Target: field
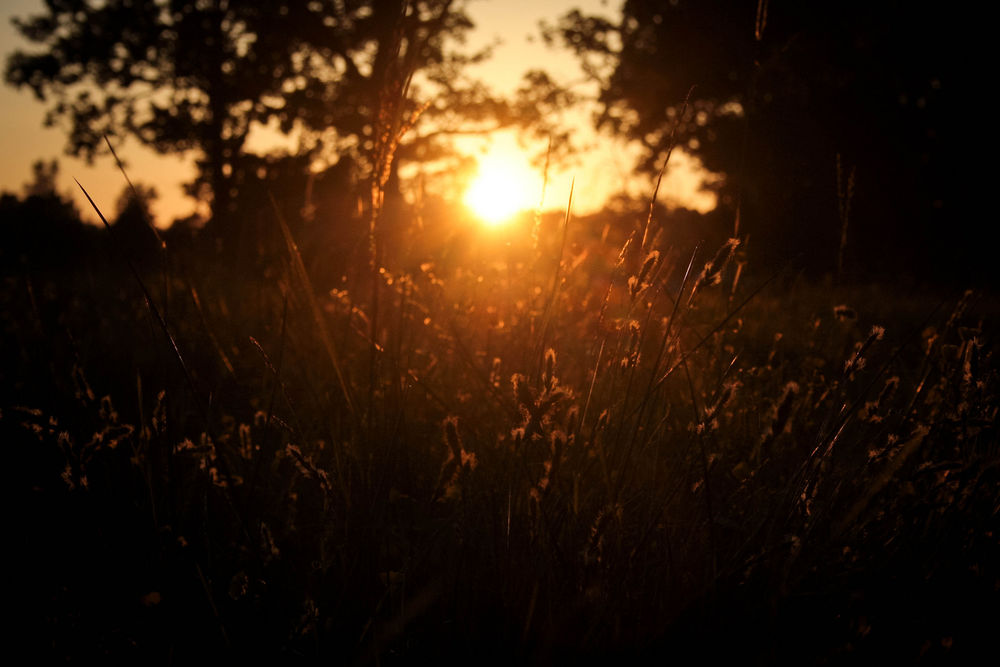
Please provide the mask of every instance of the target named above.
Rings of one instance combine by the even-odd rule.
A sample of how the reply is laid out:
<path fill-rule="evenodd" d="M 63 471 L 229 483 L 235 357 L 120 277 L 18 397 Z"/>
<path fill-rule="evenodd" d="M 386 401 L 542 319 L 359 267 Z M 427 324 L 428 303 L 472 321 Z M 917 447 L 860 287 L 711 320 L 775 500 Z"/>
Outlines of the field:
<path fill-rule="evenodd" d="M 492 231 L 438 229 L 431 215 L 380 241 L 385 260 L 373 270 L 363 241 L 350 262 L 304 243 L 275 215 L 265 255 L 230 263 L 199 244 L 143 251 L 103 236 L 98 249 L 47 266 L 26 261 L 3 267 L 0 427 L 15 491 L 7 537 L 23 644 L 50 657 L 175 663 L 241 658 L 357 664 L 412 664 L 417 661 L 563 665 L 573 659 L 679 662 L 730 657 L 748 663 L 966 662 L 992 648 L 1000 618 L 1000 457 L 995 346 L 997 303 L 990 293 L 806 278 L 793 266 L 755 267 L 736 242 L 674 243 L 665 220 L 639 213 L 616 220 L 549 215 Z"/>

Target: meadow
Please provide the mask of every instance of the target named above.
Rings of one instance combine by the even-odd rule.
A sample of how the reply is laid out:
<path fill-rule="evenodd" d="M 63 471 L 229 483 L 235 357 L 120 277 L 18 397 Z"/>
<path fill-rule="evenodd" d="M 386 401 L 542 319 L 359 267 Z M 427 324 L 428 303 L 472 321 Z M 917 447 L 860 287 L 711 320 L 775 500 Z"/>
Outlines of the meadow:
<path fill-rule="evenodd" d="M 449 227 L 429 212 L 382 239 L 383 261 L 371 266 L 361 231 L 352 261 L 305 242 L 277 214 L 253 261 L 227 262 L 206 245 L 135 247 L 106 234 L 99 250 L 44 267 L 27 261 L 4 267 L 1 426 L 15 492 L 6 544 L 18 560 L 15 611 L 26 625 L 20 641 L 51 657 L 172 663 L 244 658 L 355 664 L 411 664 L 415 661 L 538 664 L 616 660 L 675 662 L 728 658 L 751 664 L 970 661 L 991 646 L 1000 615 L 1000 448 L 997 441 L 998 380 L 994 352 L 997 303 L 990 293 L 805 277 L 796 265 L 754 267 L 736 239 L 672 240 L 669 217 L 658 210 L 617 216 L 528 215 L 503 228 Z"/>

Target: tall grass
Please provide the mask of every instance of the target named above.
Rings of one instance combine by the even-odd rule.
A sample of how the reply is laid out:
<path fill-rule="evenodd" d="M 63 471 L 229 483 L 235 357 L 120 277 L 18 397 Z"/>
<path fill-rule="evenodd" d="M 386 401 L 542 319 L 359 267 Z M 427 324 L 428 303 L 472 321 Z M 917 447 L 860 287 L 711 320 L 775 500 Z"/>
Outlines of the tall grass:
<path fill-rule="evenodd" d="M 992 344 L 996 303 L 971 291 L 936 303 L 870 288 L 810 284 L 787 274 L 738 267 L 735 239 L 714 248 L 674 248 L 660 222 L 643 215 L 601 235 L 598 220 L 567 215 L 539 220 L 524 218 L 496 241 L 428 249 L 413 230 L 373 240 L 373 266 L 330 292 L 315 291 L 288 226 L 278 218 L 285 256 L 256 274 L 238 273 L 179 252 L 170 260 L 188 271 L 135 270 L 129 284 L 121 258 L 98 268 L 41 276 L 9 275 L 5 283 L 5 377 L 2 427 L 16 447 L 30 509 L 17 537 L 37 594 L 28 605 L 35 638 L 53 655 L 143 657 L 165 662 L 235 656 L 375 663 L 424 659 L 550 662 L 577 656 L 739 656 L 751 662 L 840 661 L 861 657 L 972 657 L 997 619 L 998 508 L 997 377 Z M 394 266 L 383 262 L 382 243 L 396 243 Z M 144 286 L 153 278 L 167 283 L 158 296 Z"/>

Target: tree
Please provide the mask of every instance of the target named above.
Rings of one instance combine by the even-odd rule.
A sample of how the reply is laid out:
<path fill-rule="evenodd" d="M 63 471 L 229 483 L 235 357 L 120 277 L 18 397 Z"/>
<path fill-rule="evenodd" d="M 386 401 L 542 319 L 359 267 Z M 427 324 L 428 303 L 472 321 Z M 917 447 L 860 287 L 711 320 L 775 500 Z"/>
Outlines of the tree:
<path fill-rule="evenodd" d="M 155 187 L 140 183 L 124 186 L 115 206 L 116 214 L 112 221 L 115 241 L 133 260 L 141 260 L 145 265 L 160 249 L 160 240 L 152 225 L 153 220 L 150 208 L 159 196 Z"/>
<path fill-rule="evenodd" d="M 945 216 L 954 217 L 961 200 L 953 173 L 958 155 L 954 149 L 965 101 L 958 98 L 962 67 L 976 66 L 956 44 L 963 19 L 957 10 L 939 7 L 931 11 L 895 3 L 774 3 L 739 0 L 627 0 L 617 22 L 571 11 L 548 36 L 560 38 L 583 59 L 600 86 L 598 122 L 645 146 L 644 169 L 655 174 L 672 140 L 725 178 L 718 183 L 720 202 L 737 221 L 739 234 L 748 234 L 755 256 L 775 260 L 805 249 L 819 250 L 823 269 L 834 260 L 845 221 L 858 249 L 868 253 L 868 260 L 917 259 L 941 236 Z M 849 183 L 852 168 L 856 169 L 856 185 L 848 213 Z M 684 101 L 693 86 L 686 114 L 681 117 Z"/>
<path fill-rule="evenodd" d="M 24 185 L 22 198 L 5 191 L 0 198 L 0 272 L 16 271 L 31 267 L 48 269 L 69 266 L 92 250 L 93 229 L 84 224 L 71 198 L 57 191 L 56 182 L 59 170 L 58 161 L 36 161 L 32 166 L 32 180 Z"/>
<path fill-rule="evenodd" d="M 215 226 L 231 226 L 236 179 L 252 126 L 276 121 L 283 132 L 300 131 L 304 151 L 328 153 L 335 162 L 340 155 L 366 156 L 373 152 L 389 94 L 399 97 L 399 114 L 411 113 L 418 101 L 400 101 L 414 73 L 425 72 L 429 83 L 446 80 L 445 74 L 483 55 L 460 57 L 448 52 L 448 41 L 459 39 L 472 26 L 459 3 L 451 0 L 330 0 L 257 2 L 253 0 L 108 0 L 96 4 L 82 0 L 45 0 L 45 14 L 14 22 L 21 34 L 44 48 L 36 53 L 17 51 L 7 61 L 7 83 L 29 87 L 39 99 L 53 102 L 45 119 L 47 125 L 68 121 L 68 153 L 92 158 L 102 147 L 104 135 L 131 135 L 161 153 L 200 152 L 199 175 L 191 187 L 192 194 L 207 191 Z"/>

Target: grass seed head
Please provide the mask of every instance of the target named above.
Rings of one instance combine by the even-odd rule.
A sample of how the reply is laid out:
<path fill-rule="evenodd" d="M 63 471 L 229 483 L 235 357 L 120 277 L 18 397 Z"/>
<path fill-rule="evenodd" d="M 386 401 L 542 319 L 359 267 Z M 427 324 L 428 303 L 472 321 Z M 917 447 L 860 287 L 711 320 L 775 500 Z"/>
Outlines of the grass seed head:
<path fill-rule="evenodd" d="M 548 348 L 545 353 L 544 358 L 543 385 L 547 391 L 551 391 L 557 385 L 558 381 L 555 375 L 556 359 L 556 354 L 553 348 Z"/>
<path fill-rule="evenodd" d="M 705 265 L 693 287 L 688 299 L 688 305 L 692 303 L 697 293 L 703 288 L 718 285 L 722 279 L 722 273 L 731 260 L 736 249 L 740 244 L 740 240 L 736 238 L 730 238 L 721 246 L 711 261 Z"/>
<path fill-rule="evenodd" d="M 858 316 L 856 311 L 852 308 L 844 304 L 842 304 L 834 307 L 834 315 L 838 322 L 849 323 L 856 321 Z"/>

